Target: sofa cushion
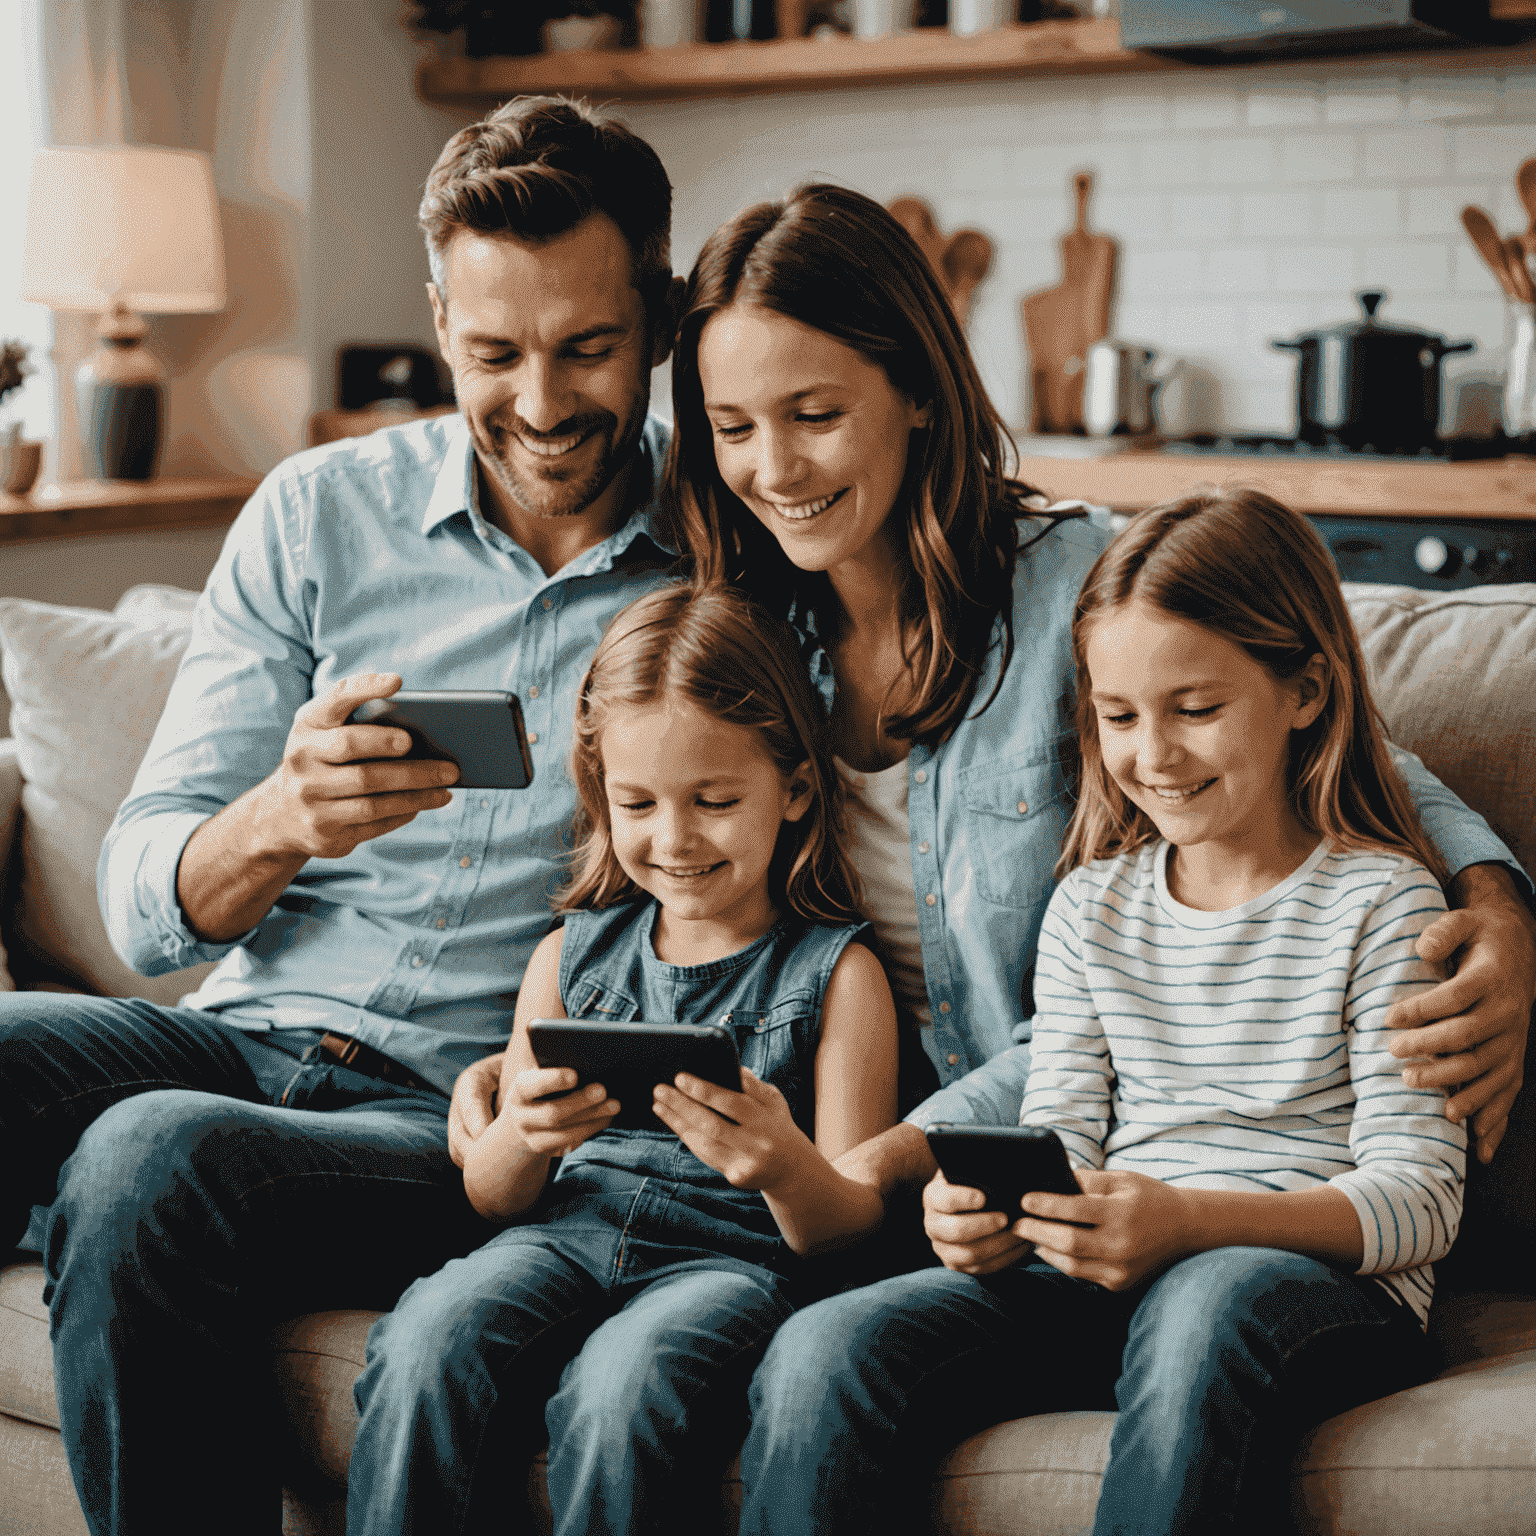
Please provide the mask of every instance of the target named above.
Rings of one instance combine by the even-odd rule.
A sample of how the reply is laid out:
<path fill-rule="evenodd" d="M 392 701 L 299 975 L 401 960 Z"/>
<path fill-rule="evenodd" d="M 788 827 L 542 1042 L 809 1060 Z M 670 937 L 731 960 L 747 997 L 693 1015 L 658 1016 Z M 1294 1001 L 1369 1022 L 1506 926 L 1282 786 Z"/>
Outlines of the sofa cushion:
<path fill-rule="evenodd" d="M 1345 590 L 1392 740 L 1421 758 L 1428 769 L 1486 819 L 1528 871 L 1536 867 L 1536 644 L 1536 582 L 1435 593 L 1405 587 L 1346 584 Z"/>
<path fill-rule="evenodd" d="M 9 598 L 0 599 L 0 648 L 5 686 L 12 700 L 11 728 L 23 780 L 18 903 L 11 941 L 44 976 L 67 980 L 96 992 L 172 1003 L 198 986 L 208 966 L 150 980 L 133 973 L 112 950 L 99 915 L 96 894 L 96 862 L 106 829 L 129 788 L 163 707 L 188 637 L 191 614 L 146 601 L 126 616 Z"/>

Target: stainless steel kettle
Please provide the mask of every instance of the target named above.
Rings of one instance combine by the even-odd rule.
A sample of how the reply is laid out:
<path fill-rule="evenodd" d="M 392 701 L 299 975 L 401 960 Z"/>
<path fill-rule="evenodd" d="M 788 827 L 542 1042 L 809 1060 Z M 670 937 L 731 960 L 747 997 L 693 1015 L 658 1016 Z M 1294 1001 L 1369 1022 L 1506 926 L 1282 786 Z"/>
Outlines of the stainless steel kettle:
<path fill-rule="evenodd" d="M 1088 435 L 1141 434 L 1154 429 L 1154 405 L 1157 392 L 1182 365 L 1177 360 L 1167 367 L 1155 370 L 1152 365 L 1158 354 L 1155 349 L 1107 338 L 1091 344 L 1086 353 L 1083 410 L 1084 425 Z"/>

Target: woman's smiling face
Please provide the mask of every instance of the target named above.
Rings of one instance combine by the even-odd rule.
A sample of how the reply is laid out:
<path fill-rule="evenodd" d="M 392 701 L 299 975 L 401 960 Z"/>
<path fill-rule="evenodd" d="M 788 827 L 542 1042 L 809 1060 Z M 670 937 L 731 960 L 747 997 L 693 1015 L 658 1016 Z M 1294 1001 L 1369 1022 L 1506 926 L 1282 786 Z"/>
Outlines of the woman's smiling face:
<path fill-rule="evenodd" d="M 893 386 L 883 369 L 832 336 L 770 310 L 751 305 L 731 305 L 706 321 L 698 342 L 698 367 L 721 480 L 774 536 L 788 558 L 801 570 L 835 573 L 837 566 L 866 559 L 873 545 L 887 551 L 886 526 L 905 477 L 912 431 L 929 423 L 929 408 L 912 403 Z"/>

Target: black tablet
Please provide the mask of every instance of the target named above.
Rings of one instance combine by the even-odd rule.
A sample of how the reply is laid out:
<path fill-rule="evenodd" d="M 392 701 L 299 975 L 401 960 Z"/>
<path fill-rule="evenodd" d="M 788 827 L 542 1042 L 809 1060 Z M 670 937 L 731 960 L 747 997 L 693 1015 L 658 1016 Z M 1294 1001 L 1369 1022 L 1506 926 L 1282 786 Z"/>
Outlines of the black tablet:
<path fill-rule="evenodd" d="M 731 1032 L 713 1025 L 530 1019 L 526 1030 L 530 1046 L 540 1067 L 569 1067 L 577 1070 L 580 1086 L 599 1081 L 621 1106 L 611 1125 L 615 1128 L 671 1132 L 651 1109 L 655 1084 L 671 1084 L 678 1072 L 686 1072 L 732 1091 L 741 1091 L 739 1055 Z"/>

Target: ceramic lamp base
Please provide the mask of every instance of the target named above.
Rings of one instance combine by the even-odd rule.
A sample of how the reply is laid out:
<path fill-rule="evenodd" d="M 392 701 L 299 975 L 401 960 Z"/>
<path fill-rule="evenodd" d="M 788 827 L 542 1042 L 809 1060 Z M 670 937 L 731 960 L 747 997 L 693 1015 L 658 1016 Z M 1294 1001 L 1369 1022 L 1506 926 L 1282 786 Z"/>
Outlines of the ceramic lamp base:
<path fill-rule="evenodd" d="M 162 390 L 158 383 L 127 384 L 81 380 L 78 386 L 77 398 L 85 473 L 91 478 L 121 480 L 146 480 L 154 475 L 161 437 Z"/>

